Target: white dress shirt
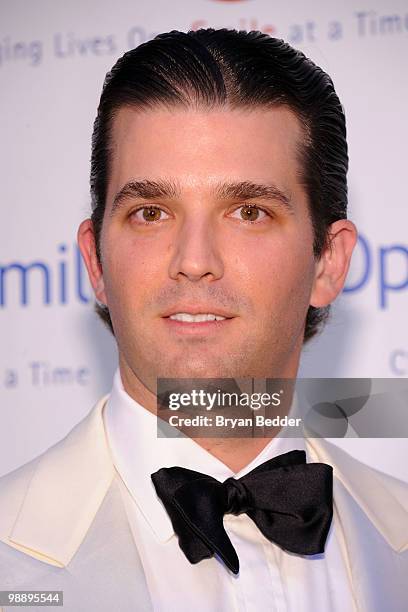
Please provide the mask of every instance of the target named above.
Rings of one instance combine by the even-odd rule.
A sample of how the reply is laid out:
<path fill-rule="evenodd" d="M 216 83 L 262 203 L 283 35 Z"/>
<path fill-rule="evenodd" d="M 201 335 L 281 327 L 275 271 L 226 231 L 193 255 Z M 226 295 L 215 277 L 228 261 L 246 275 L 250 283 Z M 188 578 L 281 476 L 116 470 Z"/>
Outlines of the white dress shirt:
<path fill-rule="evenodd" d="M 130 525 L 143 566 L 154 609 L 158 611 L 230 612 L 237 611 L 257 612 L 264 610 L 275 612 L 347 612 L 355 610 L 345 562 L 332 523 L 323 553 L 310 556 L 302 556 L 287 552 L 265 538 L 250 518 L 245 514 L 224 516 L 224 527 L 239 557 L 240 571 L 236 576 L 215 556 L 195 564 L 189 562 L 180 548 L 170 520 L 163 505 L 156 494 L 150 475 L 162 467 L 180 466 L 205 473 L 221 481 L 231 476 L 239 478 L 270 458 L 294 449 L 307 451 L 303 438 L 275 437 L 245 468 L 234 474 L 228 467 L 189 438 L 157 438 L 157 417 L 142 407 L 125 392 L 118 369 L 115 375 L 112 391 L 104 410 L 104 424 L 115 467 L 121 478 L 121 490 Z"/>

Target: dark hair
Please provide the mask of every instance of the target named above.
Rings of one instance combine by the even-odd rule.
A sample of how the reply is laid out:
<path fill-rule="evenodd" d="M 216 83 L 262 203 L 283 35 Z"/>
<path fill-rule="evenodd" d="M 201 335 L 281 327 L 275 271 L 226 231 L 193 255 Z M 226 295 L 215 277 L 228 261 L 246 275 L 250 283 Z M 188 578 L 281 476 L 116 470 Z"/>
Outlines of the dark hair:
<path fill-rule="evenodd" d="M 330 244 L 329 225 L 347 215 L 347 179 L 348 159 L 344 111 L 330 77 L 302 53 L 283 41 L 256 31 L 202 29 L 186 33 L 175 31 L 163 34 L 125 53 L 106 76 L 92 136 L 91 180 L 92 218 L 96 239 L 97 254 L 100 260 L 100 236 L 105 206 L 111 161 L 111 132 L 114 116 L 121 107 L 128 106 L 145 109 L 160 106 L 171 107 L 175 106 L 212 108 L 227 105 L 231 108 L 248 107 L 262 107 L 284 105 L 293 111 L 302 125 L 304 137 L 299 156 L 301 172 L 300 179 L 308 196 L 309 210 L 314 232 L 314 257 L 319 260 L 323 249 Z M 309 306 L 305 324 L 304 343 L 316 334 L 328 318 L 330 306 L 319 308 Z M 114 332 L 107 308 L 97 304 L 96 311 Z"/>

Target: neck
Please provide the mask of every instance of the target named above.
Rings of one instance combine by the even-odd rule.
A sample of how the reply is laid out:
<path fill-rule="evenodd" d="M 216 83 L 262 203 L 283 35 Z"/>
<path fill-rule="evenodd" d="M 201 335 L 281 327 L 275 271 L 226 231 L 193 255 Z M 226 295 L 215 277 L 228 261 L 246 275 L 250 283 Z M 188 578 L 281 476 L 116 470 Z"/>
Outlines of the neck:
<path fill-rule="evenodd" d="M 261 452 L 274 436 L 267 438 L 235 438 L 231 439 L 207 438 L 193 438 L 195 442 L 223 463 L 235 473 L 239 472 L 243 468 L 247 465 Z"/>

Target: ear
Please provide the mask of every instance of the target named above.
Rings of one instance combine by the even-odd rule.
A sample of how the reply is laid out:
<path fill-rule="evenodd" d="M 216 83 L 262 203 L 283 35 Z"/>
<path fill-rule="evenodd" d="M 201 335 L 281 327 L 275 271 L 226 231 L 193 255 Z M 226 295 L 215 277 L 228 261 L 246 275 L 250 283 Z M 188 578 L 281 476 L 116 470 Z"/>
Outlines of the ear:
<path fill-rule="evenodd" d="M 85 264 L 87 269 L 89 279 L 94 291 L 97 301 L 107 306 L 107 304 L 101 263 L 100 263 L 97 256 L 94 229 L 91 219 L 86 219 L 80 224 L 77 235 L 78 244 Z"/>
<path fill-rule="evenodd" d="M 350 220 L 342 219 L 333 223 L 329 229 L 329 243 L 322 253 L 320 258 L 316 265 L 315 277 L 310 300 L 310 305 L 317 307 L 324 307 L 334 301 L 343 288 L 349 268 L 353 250 L 357 240 L 357 230 L 355 225 Z"/>

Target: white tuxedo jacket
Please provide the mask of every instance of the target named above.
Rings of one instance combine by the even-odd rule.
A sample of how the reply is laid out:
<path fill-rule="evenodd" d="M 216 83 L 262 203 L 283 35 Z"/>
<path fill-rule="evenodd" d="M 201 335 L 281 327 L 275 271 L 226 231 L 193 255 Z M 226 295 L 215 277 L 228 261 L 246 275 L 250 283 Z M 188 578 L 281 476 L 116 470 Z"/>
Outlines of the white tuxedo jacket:
<path fill-rule="evenodd" d="M 65 438 L 25 465 L 0 478 L 0 590 L 64 590 L 64 611 L 69 612 L 118 612 L 147 611 L 153 609 L 137 547 L 133 539 L 118 484 L 120 478 L 114 467 L 105 435 L 102 412 L 107 397 L 103 397 L 85 418 L 72 429 Z M 334 472 L 334 523 L 352 584 L 355 608 L 359 612 L 408 612 L 408 484 L 386 475 L 359 462 L 337 447 L 321 439 L 306 439 L 307 450 L 312 460 L 332 464 Z M 16 609 L 5 606 L 3 612 Z M 39 612 L 45 608 L 30 607 Z"/>

